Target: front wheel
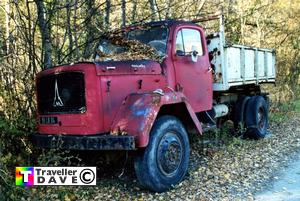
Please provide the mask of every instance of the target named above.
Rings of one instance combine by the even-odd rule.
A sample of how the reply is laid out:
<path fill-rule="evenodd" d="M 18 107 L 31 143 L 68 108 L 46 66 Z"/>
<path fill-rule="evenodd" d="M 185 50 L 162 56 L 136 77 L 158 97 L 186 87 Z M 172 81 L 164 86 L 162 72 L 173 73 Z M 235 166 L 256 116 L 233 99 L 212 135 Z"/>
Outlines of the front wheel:
<path fill-rule="evenodd" d="M 157 118 L 150 133 L 149 145 L 135 158 L 135 170 L 139 183 L 144 187 L 156 192 L 162 192 L 167 190 L 181 181 L 184 177 L 187 171 L 188 167 L 190 149 L 187 132 L 181 122 L 175 117 L 167 115 Z"/>

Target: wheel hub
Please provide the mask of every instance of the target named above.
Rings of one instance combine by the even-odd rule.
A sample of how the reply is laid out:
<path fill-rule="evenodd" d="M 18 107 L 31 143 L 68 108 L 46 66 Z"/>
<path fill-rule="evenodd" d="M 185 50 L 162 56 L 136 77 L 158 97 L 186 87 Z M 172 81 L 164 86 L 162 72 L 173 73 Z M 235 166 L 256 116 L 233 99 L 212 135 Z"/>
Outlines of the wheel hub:
<path fill-rule="evenodd" d="M 263 129 L 265 125 L 265 119 L 264 112 L 262 108 L 259 108 L 258 112 L 257 116 L 258 114 L 258 127 L 261 129 Z"/>
<path fill-rule="evenodd" d="M 160 141 L 158 150 L 157 155 L 158 164 L 159 168 L 164 174 L 169 175 L 176 172 L 176 171 L 179 167 L 182 159 L 182 145 L 177 135 L 173 133 L 167 133 Z"/>

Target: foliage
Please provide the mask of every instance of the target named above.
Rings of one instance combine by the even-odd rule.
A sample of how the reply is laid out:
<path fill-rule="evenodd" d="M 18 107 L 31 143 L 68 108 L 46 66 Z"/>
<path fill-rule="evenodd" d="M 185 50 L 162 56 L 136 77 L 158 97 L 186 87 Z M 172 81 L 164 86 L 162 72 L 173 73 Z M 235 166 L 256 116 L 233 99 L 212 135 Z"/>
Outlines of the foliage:
<path fill-rule="evenodd" d="M 300 113 L 300 102 L 299 100 L 296 100 L 288 102 L 273 104 L 272 107 L 270 109 L 271 111 L 269 117 L 270 115 L 270 122 L 281 123 L 285 121 L 286 121 L 294 116 L 296 115 L 294 114 Z"/>
<path fill-rule="evenodd" d="M 299 95 L 299 85 L 295 84 L 299 82 L 299 53 L 298 49 L 300 40 L 297 23 L 300 14 L 299 1 L 268 0 L 264 1 L 240 1 L 224 0 L 220 1 L 204 0 L 198 0 L 184 4 L 180 1 L 160 0 L 153 4 L 149 1 L 136 0 L 126 1 L 125 5 L 117 1 L 106 0 L 104 3 L 97 0 L 72 0 L 58 1 L 54 0 L 40 1 L 19 1 L 1 0 L 0 5 L 0 64 L 2 69 L 0 73 L 0 111 L 4 112 L 7 117 L 12 118 L 16 112 L 31 116 L 35 113 L 34 82 L 35 74 L 45 67 L 44 62 L 46 56 L 50 57 L 52 65 L 56 65 L 83 60 L 90 58 L 93 53 L 93 48 L 100 35 L 108 30 L 121 28 L 120 24 L 127 25 L 135 23 L 172 18 L 190 20 L 213 14 L 222 8 L 226 18 L 226 30 L 228 42 L 244 44 L 261 47 L 275 48 L 277 52 L 278 75 L 279 91 L 291 90 L 294 97 Z M 42 15 L 37 15 L 40 2 L 42 7 Z M 49 31 L 49 39 L 45 40 L 44 32 Z M 210 23 L 201 24 L 209 31 Z M 45 46 L 45 43 L 49 43 L 49 52 Z M 44 27 L 40 22 L 43 15 Z M 121 13 L 126 13 L 125 18 Z M 282 97 L 281 93 L 278 97 Z"/>
<path fill-rule="evenodd" d="M 249 1 L 217 0 L 199 0 L 188 2 L 165 0 L 152 1 L 134 0 L 123 2 L 112 0 L 99 1 L 95 0 L 69 0 L 59 1 L 55 0 L 33 1 L 22 1 L 0 0 L 0 65 L 2 69 L 0 73 L 0 109 L 8 119 L 14 118 L 15 114 L 20 113 L 24 116 L 32 117 L 35 113 L 34 80 L 36 73 L 45 67 L 45 57 L 50 57 L 52 66 L 89 59 L 94 51 L 93 47 L 98 40 L 100 35 L 108 30 L 119 29 L 122 25 L 126 25 L 154 20 L 173 19 L 179 19 L 192 20 L 215 13 L 222 9 L 226 19 L 226 30 L 228 42 L 277 49 L 277 66 L 278 82 L 277 91 L 272 91 L 277 102 L 286 101 L 282 99 L 288 91 L 293 99 L 299 95 L 299 88 L 300 74 L 299 45 L 300 41 L 298 21 L 300 14 L 300 1 L 294 1 L 271 0 L 261 1 L 253 0 Z M 212 24 L 208 23 L 201 23 L 209 32 Z M 49 31 L 50 37 L 45 39 L 44 33 Z M 43 9 L 39 10 L 37 5 L 41 5 Z M 44 25 L 39 22 L 44 19 Z"/>
<path fill-rule="evenodd" d="M 31 131 L 33 127 L 30 127 L 31 124 L 27 122 L 24 122 L 24 117 L 19 117 L 15 122 L 11 122 L 4 118 L 0 117 L 0 171 L 0 200 L 5 200 L 7 199 L 16 200 L 19 195 L 23 196 L 28 195 L 28 190 L 21 188 L 16 188 L 14 182 L 15 178 L 13 173 L 16 166 L 31 166 L 30 159 L 32 152 L 29 144 L 27 138 L 27 132 L 24 130 Z"/>
<path fill-rule="evenodd" d="M 97 55 L 101 56 L 99 58 L 95 57 L 95 61 L 104 61 L 108 59 L 111 59 L 119 61 L 128 60 L 140 60 L 147 59 L 159 62 L 161 62 L 163 58 L 162 59 L 163 55 L 159 55 L 153 48 L 140 42 L 136 40 L 128 40 L 124 39 L 123 34 L 125 33 L 121 32 L 109 32 L 104 35 L 100 38 L 106 40 L 113 45 L 120 46 L 126 49 L 127 50 L 121 53 L 115 53 L 114 55 L 110 54 L 106 54 L 98 49 L 95 50 L 97 54 Z M 147 28 L 143 28 L 146 29 L 147 31 Z"/>
<path fill-rule="evenodd" d="M 32 164 L 43 166 L 52 166 L 50 165 L 57 166 L 62 165 L 69 166 L 77 166 L 81 163 L 81 159 L 79 159 L 76 155 L 70 154 L 68 150 L 64 152 L 55 150 L 37 150 L 33 148 L 29 142 L 29 134 L 33 132 L 35 127 L 34 122 L 30 119 L 26 121 L 26 118 L 20 117 L 13 122 L 2 117 L 0 117 L 0 187 L 0 200 L 19 200 L 20 197 L 26 198 L 30 196 L 30 189 L 15 186 L 15 176 L 14 178 L 15 167 L 20 166 L 32 166 Z M 68 193 L 61 190 L 61 196 L 63 197 Z"/>

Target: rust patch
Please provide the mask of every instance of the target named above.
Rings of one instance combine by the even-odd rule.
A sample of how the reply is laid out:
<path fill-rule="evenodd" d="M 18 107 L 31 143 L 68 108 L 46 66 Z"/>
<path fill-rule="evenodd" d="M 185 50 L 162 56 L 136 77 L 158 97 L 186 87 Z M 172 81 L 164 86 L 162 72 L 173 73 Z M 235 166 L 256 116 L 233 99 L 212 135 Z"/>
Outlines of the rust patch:
<path fill-rule="evenodd" d="M 157 106 L 158 105 L 159 105 L 161 101 L 161 97 L 159 96 L 153 96 L 152 99 L 152 104 Z"/>
<path fill-rule="evenodd" d="M 128 131 L 127 133 L 123 128 L 122 130 L 120 126 L 118 126 L 118 128 L 111 131 L 110 134 L 110 135 L 117 136 L 124 135 L 128 135 Z"/>
<path fill-rule="evenodd" d="M 215 82 L 221 82 L 222 80 L 222 73 L 217 73 L 215 76 Z"/>
<path fill-rule="evenodd" d="M 177 97 L 175 93 L 173 95 L 173 101 L 176 102 L 177 102 Z"/>
<path fill-rule="evenodd" d="M 143 127 L 144 127 L 144 130 L 149 131 L 144 134 L 150 134 L 150 132 L 152 127 L 153 121 L 154 123 L 154 119 L 156 115 L 155 116 L 155 112 L 156 111 L 152 110 L 151 111 L 149 114 L 148 119 Z"/>

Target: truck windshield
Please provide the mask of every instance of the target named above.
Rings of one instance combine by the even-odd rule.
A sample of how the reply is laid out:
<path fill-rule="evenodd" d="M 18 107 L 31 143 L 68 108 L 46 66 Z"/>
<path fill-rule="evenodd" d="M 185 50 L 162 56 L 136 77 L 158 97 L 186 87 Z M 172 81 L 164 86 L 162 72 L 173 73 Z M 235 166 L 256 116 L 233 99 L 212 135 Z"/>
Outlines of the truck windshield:
<path fill-rule="evenodd" d="M 147 45 L 149 45 L 155 49 L 159 55 L 165 55 L 166 53 L 167 42 L 168 34 L 168 30 L 167 28 L 163 26 L 164 27 L 157 26 L 159 27 L 151 27 L 147 29 L 135 29 L 127 33 L 127 38 L 130 40 L 137 40 Z"/>
<path fill-rule="evenodd" d="M 97 46 L 95 59 L 96 61 L 107 60 L 119 60 L 134 59 L 131 57 L 136 57 L 136 53 L 140 53 L 140 57 L 145 57 L 145 59 L 150 58 L 155 54 L 159 57 L 163 58 L 165 56 L 166 52 L 167 45 L 168 31 L 167 27 L 149 27 L 145 28 L 144 27 L 140 28 L 134 29 L 124 33 L 122 37 L 119 35 L 114 36 L 114 34 L 108 34 L 106 38 L 101 39 Z M 148 51 L 152 49 L 153 47 L 153 51 Z"/>
<path fill-rule="evenodd" d="M 126 52 L 128 48 L 124 47 L 120 45 L 118 45 L 114 43 L 108 39 L 101 39 L 99 43 L 98 48 L 97 55 L 100 57 L 105 55 L 109 55 L 120 54 Z"/>

